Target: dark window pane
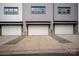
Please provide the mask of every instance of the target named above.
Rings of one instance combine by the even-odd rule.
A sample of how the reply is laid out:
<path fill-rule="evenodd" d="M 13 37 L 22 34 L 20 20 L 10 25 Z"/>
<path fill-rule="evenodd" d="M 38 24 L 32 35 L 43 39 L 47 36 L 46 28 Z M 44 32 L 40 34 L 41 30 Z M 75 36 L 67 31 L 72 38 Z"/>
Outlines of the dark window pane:
<path fill-rule="evenodd" d="M 4 14 L 12 14 L 10 15 L 18 14 L 18 7 L 4 7 Z"/>
<path fill-rule="evenodd" d="M 46 10 L 45 6 L 33 6 L 31 7 L 32 11 L 32 14 L 45 14 Z"/>
<path fill-rule="evenodd" d="M 58 7 L 58 14 L 70 14 L 71 10 L 70 12 L 71 8 L 72 7 Z"/>

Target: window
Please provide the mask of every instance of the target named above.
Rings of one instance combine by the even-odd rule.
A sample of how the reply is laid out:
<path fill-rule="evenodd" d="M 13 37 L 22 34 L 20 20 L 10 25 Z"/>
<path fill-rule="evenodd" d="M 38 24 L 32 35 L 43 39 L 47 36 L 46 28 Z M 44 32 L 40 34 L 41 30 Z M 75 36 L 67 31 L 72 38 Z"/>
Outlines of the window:
<path fill-rule="evenodd" d="M 18 7 L 4 7 L 4 14 L 9 14 L 13 15 L 16 14 L 14 15 L 18 14 Z"/>
<path fill-rule="evenodd" d="M 33 14 L 45 14 L 46 13 L 46 9 L 45 6 L 33 6 L 31 7 L 32 13 Z"/>
<path fill-rule="evenodd" d="M 70 14 L 71 12 L 71 7 L 58 7 L 58 14 Z"/>

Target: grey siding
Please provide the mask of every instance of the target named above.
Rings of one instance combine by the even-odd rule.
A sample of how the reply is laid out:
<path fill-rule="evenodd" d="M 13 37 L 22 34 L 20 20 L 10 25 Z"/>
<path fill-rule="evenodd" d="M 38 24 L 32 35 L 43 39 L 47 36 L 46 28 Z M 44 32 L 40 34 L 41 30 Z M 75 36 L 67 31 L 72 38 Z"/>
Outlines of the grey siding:
<path fill-rule="evenodd" d="M 78 9 L 77 4 L 73 3 L 57 3 L 55 4 L 54 5 L 54 20 L 57 21 L 77 21 L 77 7 Z M 68 15 L 64 14 L 58 14 L 58 9 L 57 8 L 60 7 L 70 7 L 71 8 L 70 13 L 71 14 L 66 14 Z"/>
<path fill-rule="evenodd" d="M 52 21 L 53 19 L 53 4 L 51 3 L 24 3 L 22 4 L 23 10 L 23 14 L 22 18 L 23 16 L 23 20 L 28 21 Z M 45 6 L 46 8 L 46 14 L 32 14 L 31 11 L 31 6 Z"/>
<path fill-rule="evenodd" d="M 79 33 L 79 15 L 78 17 L 78 35 Z M 78 4 L 78 16 L 79 14 L 79 2 Z"/>
<path fill-rule="evenodd" d="M 9 22 L 14 21 L 22 21 L 22 4 L 20 3 L 0 3 L 0 21 L 4 22 L 8 22 L 7 21 Z M 18 7 L 19 8 L 18 13 L 18 15 L 5 15 L 4 12 L 4 7 Z"/>

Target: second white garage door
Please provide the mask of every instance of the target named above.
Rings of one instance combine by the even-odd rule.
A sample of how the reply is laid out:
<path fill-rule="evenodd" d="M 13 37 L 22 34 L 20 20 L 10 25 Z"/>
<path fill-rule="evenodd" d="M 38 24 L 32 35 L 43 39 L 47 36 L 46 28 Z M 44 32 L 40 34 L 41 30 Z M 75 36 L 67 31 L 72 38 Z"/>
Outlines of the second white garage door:
<path fill-rule="evenodd" d="M 73 34 L 73 25 L 55 25 L 55 34 Z"/>
<path fill-rule="evenodd" d="M 2 26 L 2 35 L 21 35 L 21 30 L 22 32 L 21 26 L 15 26 L 17 25 L 13 26 L 9 26 L 5 25 L 6 26 Z"/>
<path fill-rule="evenodd" d="M 48 25 L 28 25 L 28 35 L 48 35 Z"/>

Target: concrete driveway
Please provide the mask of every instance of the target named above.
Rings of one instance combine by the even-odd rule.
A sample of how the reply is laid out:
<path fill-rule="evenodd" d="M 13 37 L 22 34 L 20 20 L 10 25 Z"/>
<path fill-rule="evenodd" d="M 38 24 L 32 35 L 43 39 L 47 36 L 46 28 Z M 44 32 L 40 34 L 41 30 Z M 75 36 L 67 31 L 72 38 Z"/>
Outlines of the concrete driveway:
<path fill-rule="evenodd" d="M 25 37 L 20 41 L 16 44 L 13 44 L 9 45 L 11 44 L 7 45 L 1 45 L 0 47 L 0 51 L 1 53 L 0 54 L 27 54 L 31 53 L 29 54 L 36 53 L 65 53 L 70 52 L 70 53 L 74 52 L 75 54 L 76 50 L 77 46 L 76 48 L 75 46 L 72 42 L 68 43 L 70 42 L 66 43 L 62 43 L 57 40 L 54 38 L 50 36 L 27 36 Z"/>
<path fill-rule="evenodd" d="M 79 35 L 56 35 L 67 40 L 72 42 L 76 48 L 79 48 Z"/>
<path fill-rule="evenodd" d="M 10 41 L 14 40 L 20 36 L 10 35 L 5 35 L 7 36 L 3 35 L 5 36 L 0 36 L 0 45 L 2 45 Z"/>

